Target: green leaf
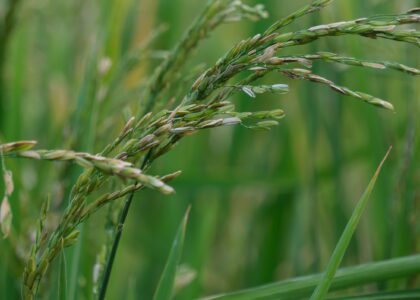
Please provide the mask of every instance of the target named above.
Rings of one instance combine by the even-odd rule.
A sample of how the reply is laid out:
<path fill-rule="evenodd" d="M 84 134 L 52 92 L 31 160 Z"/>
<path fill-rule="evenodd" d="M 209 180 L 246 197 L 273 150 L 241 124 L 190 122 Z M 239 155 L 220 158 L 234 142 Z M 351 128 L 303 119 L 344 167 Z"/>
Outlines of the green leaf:
<path fill-rule="evenodd" d="M 310 299 L 313 300 L 320 300 L 325 299 L 332 282 L 335 274 L 346 252 L 348 246 L 357 226 L 363 212 L 367 204 L 381 169 L 392 148 L 390 147 L 382 160 L 370 182 L 355 208 L 338 242 L 330 259 L 325 272 L 321 281 L 312 295 Z"/>
<path fill-rule="evenodd" d="M 367 294 L 360 295 L 348 297 L 342 297 L 328 298 L 331 300 L 405 300 L 403 299 L 409 300 L 420 299 L 420 289 L 413 289 L 411 290 L 404 290 L 392 291 L 382 292 Z"/>
<path fill-rule="evenodd" d="M 156 300 L 168 300 L 172 298 L 173 290 L 177 269 L 179 265 L 182 253 L 183 246 L 185 235 L 186 227 L 190 210 L 190 206 L 186 212 L 182 222 L 179 227 L 175 238 L 173 242 L 171 250 L 163 272 L 160 279 L 156 290 L 153 299 Z"/>
<path fill-rule="evenodd" d="M 331 290 L 340 290 L 365 284 L 391 279 L 406 277 L 420 273 L 420 254 L 415 255 L 391 259 L 373 263 L 369 263 L 351 267 L 341 268 L 336 274 L 332 282 Z M 224 300 L 238 300 L 261 299 L 292 300 L 308 297 L 313 291 L 322 278 L 324 274 L 314 274 L 290 279 L 237 291 L 229 293 L 210 296 L 205 298 L 207 300 L 213 299 Z"/>

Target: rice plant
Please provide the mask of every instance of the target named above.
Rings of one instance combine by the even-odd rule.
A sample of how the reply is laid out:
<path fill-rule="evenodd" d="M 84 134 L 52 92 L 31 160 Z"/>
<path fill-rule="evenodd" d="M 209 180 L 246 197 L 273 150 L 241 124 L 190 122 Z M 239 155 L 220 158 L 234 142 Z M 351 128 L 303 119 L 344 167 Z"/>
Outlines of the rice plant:
<path fill-rule="evenodd" d="M 350 37 L 359 43 L 365 39 L 374 44 L 386 39 L 389 45 L 401 44 L 416 49 L 420 46 L 420 35 L 415 26 L 420 22 L 419 8 L 412 8 L 396 14 L 379 14 L 355 19 L 316 23 L 294 29 L 300 19 L 307 15 L 316 16 L 335 1 L 329 0 L 314 0 L 283 18 L 275 20 L 272 12 L 262 4 L 251 5 L 237 0 L 210 0 L 171 50 L 158 50 L 155 43 L 165 32 L 164 27 L 156 27 L 135 51 L 130 51 L 124 41 L 131 33 L 131 4 L 136 8 L 135 1 L 124 1 L 127 14 L 121 21 L 125 29 L 118 43 L 119 53 L 112 58 L 104 54 L 113 34 L 103 27 L 84 57 L 86 61 L 81 81 L 73 84 L 79 88 L 74 103 L 61 125 L 62 133 L 55 132 L 55 127 L 42 129 L 59 148 L 52 147 L 45 136 L 31 136 L 27 139 L 7 140 L 0 144 L 4 192 L 0 213 L 1 228 L 5 239 L 3 252 L 14 259 L 16 274 L 10 275 L 6 263 L 2 285 L 12 281 L 14 288 L 3 297 L 20 297 L 24 299 L 77 299 L 106 298 L 117 254 L 124 251 L 120 243 L 134 198 L 138 194 L 174 197 L 177 180 L 182 180 L 181 171 L 173 170 L 160 174 L 158 163 L 176 152 L 177 146 L 192 136 L 226 129 L 230 126 L 259 131 L 273 139 L 275 131 L 265 132 L 288 122 L 293 116 L 285 119 L 287 109 L 278 105 L 264 105 L 265 98 L 278 97 L 286 99 L 302 85 L 293 83 L 296 78 L 330 88 L 329 97 L 343 96 L 398 114 L 399 107 L 357 86 L 350 88 L 340 80 L 319 74 L 319 63 L 336 67 L 358 67 L 364 72 L 396 71 L 407 77 L 420 75 L 415 65 L 417 52 L 409 60 L 412 65 L 381 58 L 381 53 L 374 53 L 374 59 L 351 56 L 334 48 L 321 51 L 314 46 L 321 41 Z M 412 276 L 420 273 L 420 257 L 414 255 L 346 268 L 337 272 L 379 173 L 379 168 L 346 227 L 324 275 L 310 275 L 268 285 L 209 297 L 215 299 L 295 299 L 309 297 L 312 293 L 312 299 L 325 299 L 330 289 L 338 290 L 363 284 Z M 0 122 L 2 140 L 10 135 L 11 124 L 28 122 L 27 116 L 11 114 L 13 87 L 7 73 L 6 63 L 16 49 L 9 46 L 13 30 L 17 30 L 23 16 L 31 12 L 24 2 L 11 0 L 1 4 L 0 53 L 0 116 L 7 121 Z M 39 191 L 44 200 L 29 204 L 36 214 L 16 213 L 20 207 L 13 195 L 25 187 L 25 172 L 16 171 L 20 179 L 14 187 L 13 171 L 23 167 L 32 160 L 41 161 L 36 168 L 49 162 L 68 162 L 63 166 L 58 166 L 52 181 L 64 181 L 61 194 Z M 235 43 L 216 61 L 203 61 L 196 65 L 193 56 L 214 32 L 230 23 L 267 22 L 271 23 L 259 32 Z M 177 233 L 166 264 L 154 294 L 153 299 L 171 299 L 175 297 L 190 299 L 208 295 L 208 290 L 202 294 L 177 294 L 178 290 L 189 286 L 193 278 L 180 285 L 181 258 L 189 212 L 189 208 Z M 79 264 L 84 255 L 78 238 L 90 232 L 84 227 L 93 216 L 100 216 L 109 225 L 95 229 L 98 241 L 95 252 L 96 262 L 89 261 L 84 267 L 92 271 L 80 276 Z M 416 297 L 418 290 L 408 289 L 419 280 L 394 286 L 405 290 L 386 289 L 365 297 L 392 297 Z M 98 23 L 114 22 L 109 15 L 112 5 L 110 0 L 98 18 Z M 53 87 L 53 98 L 68 93 Z M 246 110 L 238 98 L 252 103 Z M 58 105 L 52 119 L 63 111 Z M 142 73 L 147 68 L 147 75 L 136 76 L 135 71 Z M 383 118 L 393 118 L 393 113 L 385 113 Z M 51 181 L 51 172 L 46 172 L 46 180 Z M 63 143 L 56 143 L 57 136 L 62 136 Z M 73 253 L 65 249 L 75 245 Z M 89 284 L 80 284 L 82 276 Z M 36 193 L 27 195 L 31 202 Z M 249 144 L 259 142 L 246 139 Z M 317 102 L 316 96 L 309 101 Z"/>

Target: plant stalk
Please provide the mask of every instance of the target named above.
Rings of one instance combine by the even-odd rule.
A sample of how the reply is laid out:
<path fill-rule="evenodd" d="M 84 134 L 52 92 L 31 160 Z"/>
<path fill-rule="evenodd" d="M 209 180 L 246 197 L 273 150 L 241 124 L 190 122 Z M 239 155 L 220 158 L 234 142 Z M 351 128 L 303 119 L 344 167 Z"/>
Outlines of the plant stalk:
<path fill-rule="evenodd" d="M 113 265 L 115 259 L 116 253 L 118 249 L 123 230 L 132 201 L 134 197 L 135 191 L 132 191 L 127 197 L 118 219 L 118 222 L 114 238 L 112 245 L 111 251 L 107 259 L 107 260 L 103 276 L 98 297 L 99 300 L 104 300 L 108 285 Z M 142 171 L 147 165 L 150 157 L 153 151 L 148 151 L 142 163 L 141 167 Z"/>
<path fill-rule="evenodd" d="M 106 266 L 104 271 L 103 278 L 99 293 L 98 299 L 101 300 L 105 299 L 105 295 L 107 290 L 108 285 L 110 276 L 118 247 L 121 238 L 124 225 L 134 196 L 134 190 L 128 196 L 124 204 L 124 206 L 119 217 L 118 223 L 115 234 L 114 240 L 112 246 L 111 251 L 107 260 Z"/>

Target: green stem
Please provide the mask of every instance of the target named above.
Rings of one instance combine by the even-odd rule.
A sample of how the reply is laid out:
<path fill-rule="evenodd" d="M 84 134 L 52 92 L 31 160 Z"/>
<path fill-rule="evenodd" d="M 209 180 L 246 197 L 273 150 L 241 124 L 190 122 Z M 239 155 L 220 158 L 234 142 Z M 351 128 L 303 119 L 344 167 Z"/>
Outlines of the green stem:
<path fill-rule="evenodd" d="M 106 265 L 103 276 L 103 278 L 99 293 L 98 299 L 103 300 L 105 297 L 109 281 L 109 280 L 116 254 L 122 234 L 123 228 L 134 196 L 134 192 L 131 192 L 127 198 L 125 202 L 124 206 L 119 217 L 115 235 L 112 246 Z"/>
<path fill-rule="evenodd" d="M 108 257 L 103 275 L 99 293 L 98 298 L 100 300 L 104 300 L 108 285 L 112 269 L 116 254 L 122 234 L 123 229 L 135 192 L 136 191 L 132 191 L 127 197 L 123 207 L 119 216 L 118 223 L 116 229 L 115 235 L 113 241 L 111 251 Z M 142 161 L 141 169 L 144 170 L 148 164 L 152 153 L 153 152 L 149 151 L 144 158 L 143 163 Z"/>

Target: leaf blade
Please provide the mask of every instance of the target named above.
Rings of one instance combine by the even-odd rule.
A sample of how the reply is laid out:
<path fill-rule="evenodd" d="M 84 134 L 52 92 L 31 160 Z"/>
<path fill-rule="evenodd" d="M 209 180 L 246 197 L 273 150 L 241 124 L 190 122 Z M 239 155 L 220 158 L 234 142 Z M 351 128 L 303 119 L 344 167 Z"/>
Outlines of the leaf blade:
<path fill-rule="evenodd" d="M 189 206 L 177 231 L 176 236 L 173 242 L 169 256 L 162 274 L 155 292 L 153 299 L 156 300 L 168 300 L 172 298 L 172 296 L 175 280 L 177 269 L 181 258 L 183 245 L 185 237 L 186 228 L 190 211 L 190 207 Z"/>
<path fill-rule="evenodd" d="M 363 212 L 368 202 L 373 189 L 382 167 L 392 148 L 392 146 L 389 148 L 368 185 L 362 196 L 358 202 L 342 234 L 330 259 L 325 272 L 321 281 L 320 281 L 310 299 L 313 300 L 320 300 L 325 299 L 332 282 L 335 274 L 343 258 Z"/>
<path fill-rule="evenodd" d="M 420 273 L 420 254 L 402 257 L 371 263 L 339 269 L 332 283 L 331 290 L 340 290 L 365 284 L 386 280 L 411 276 Z M 201 299 L 204 300 L 237 300 L 260 299 L 270 299 L 283 300 L 298 299 L 310 296 L 314 289 L 322 278 L 323 274 L 313 274 L 280 281 L 250 288 L 217 295 L 212 295 Z"/>

